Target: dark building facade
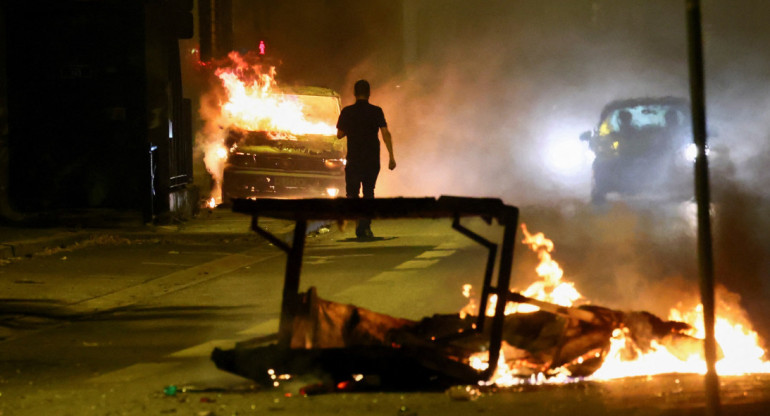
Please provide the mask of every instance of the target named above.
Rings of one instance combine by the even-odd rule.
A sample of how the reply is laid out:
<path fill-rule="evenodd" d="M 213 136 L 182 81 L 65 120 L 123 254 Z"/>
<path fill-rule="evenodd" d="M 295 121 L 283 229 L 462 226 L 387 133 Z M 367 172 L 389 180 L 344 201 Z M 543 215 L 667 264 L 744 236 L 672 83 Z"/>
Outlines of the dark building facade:
<path fill-rule="evenodd" d="M 190 101 L 183 98 L 178 39 L 192 37 L 192 1 L 163 0 L 39 1 L 10 0 L 0 7 L 4 40 L 0 48 L 2 97 L 0 103 L 3 127 L 0 142 L 0 158 L 5 158 L 0 175 L 0 216 L 7 219 L 65 216 L 69 213 L 105 210 L 116 210 L 135 213 L 146 222 L 181 215 L 192 215 L 197 203 L 192 178 L 192 138 Z"/>

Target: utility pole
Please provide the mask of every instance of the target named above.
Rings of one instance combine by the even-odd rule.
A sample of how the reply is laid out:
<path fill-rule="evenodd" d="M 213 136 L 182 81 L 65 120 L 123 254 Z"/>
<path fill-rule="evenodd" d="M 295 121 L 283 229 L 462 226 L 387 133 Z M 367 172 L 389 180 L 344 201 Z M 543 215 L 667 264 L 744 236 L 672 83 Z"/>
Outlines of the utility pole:
<path fill-rule="evenodd" d="M 687 18 L 690 91 L 693 136 L 697 149 L 697 155 L 695 163 L 695 195 L 697 203 L 698 243 L 698 258 L 700 277 L 701 300 L 703 309 L 705 332 L 704 349 L 707 367 L 705 379 L 706 416 L 720 416 L 719 381 L 715 366 L 717 353 L 715 334 L 715 309 L 714 276 L 710 212 L 710 193 L 708 167 L 706 151 L 706 122 L 703 50 L 700 0 L 685 0 Z"/>
<path fill-rule="evenodd" d="M 233 48 L 233 18 L 232 14 L 233 6 L 233 0 L 198 0 L 199 31 L 200 41 L 200 59 L 205 62 L 212 59 L 221 58 L 227 55 Z"/>

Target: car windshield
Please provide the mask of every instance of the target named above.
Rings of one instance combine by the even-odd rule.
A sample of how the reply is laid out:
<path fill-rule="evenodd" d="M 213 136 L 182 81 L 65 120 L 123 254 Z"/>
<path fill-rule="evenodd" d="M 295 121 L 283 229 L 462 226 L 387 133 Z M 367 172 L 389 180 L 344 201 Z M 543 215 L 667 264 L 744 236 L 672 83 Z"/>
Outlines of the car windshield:
<path fill-rule="evenodd" d="M 639 130 L 681 126 L 686 119 L 682 107 L 668 104 L 648 104 L 646 105 L 637 105 L 617 108 L 609 113 L 600 125 L 599 129 L 600 135 L 606 135 L 611 133 L 621 131 L 622 121 L 624 117 L 630 121 L 629 127 Z"/>
<path fill-rule="evenodd" d="M 340 110 L 339 102 L 337 98 L 333 96 L 305 95 L 290 95 L 286 94 L 286 99 L 299 101 L 302 105 L 302 111 L 307 121 L 313 123 L 321 123 L 332 126 L 336 125 Z"/>

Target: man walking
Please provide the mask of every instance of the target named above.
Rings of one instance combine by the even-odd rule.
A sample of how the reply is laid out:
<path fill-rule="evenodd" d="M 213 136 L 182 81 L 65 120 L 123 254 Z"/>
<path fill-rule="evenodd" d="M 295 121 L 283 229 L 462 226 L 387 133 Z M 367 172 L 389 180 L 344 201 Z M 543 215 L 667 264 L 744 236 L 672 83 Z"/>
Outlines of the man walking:
<path fill-rule="evenodd" d="M 382 134 L 382 138 L 389 153 L 389 170 L 395 169 L 396 165 L 393 153 L 392 140 L 382 109 L 369 103 L 370 85 L 366 80 L 359 80 L 354 85 L 355 104 L 343 108 L 337 123 L 337 139 L 347 136 L 347 163 L 345 168 L 346 182 L 346 197 L 351 198 L 359 198 L 359 192 L 363 189 L 363 198 L 374 198 L 374 190 L 380 167 L 380 145 L 378 137 L 378 130 Z M 356 232 L 357 238 L 372 238 L 373 234 L 370 228 L 371 219 L 363 219 L 358 221 Z"/>

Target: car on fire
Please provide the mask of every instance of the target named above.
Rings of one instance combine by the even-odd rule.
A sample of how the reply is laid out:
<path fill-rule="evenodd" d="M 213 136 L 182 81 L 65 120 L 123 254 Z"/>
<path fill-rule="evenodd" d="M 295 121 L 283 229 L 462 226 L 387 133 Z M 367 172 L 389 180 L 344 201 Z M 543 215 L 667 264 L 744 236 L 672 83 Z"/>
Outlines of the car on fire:
<path fill-rule="evenodd" d="M 696 149 L 692 139 L 689 102 L 685 99 L 673 97 L 639 98 L 613 101 L 603 108 L 597 127 L 580 135 L 580 140 L 588 142 L 589 147 L 595 156 L 592 167 L 593 175 L 591 199 L 594 203 L 604 203 L 608 195 L 613 194 L 623 197 L 634 196 L 649 196 L 679 199 L 691 197 L 693 170 Z"/>
<path fill-rule="evenodd" d="M 254 131 L 233 127 L 229 128 L 225 142 L 228 152 L 224 168 L 222 185 L 223 201 L 227 202 L 235 198 L 276 197 L 335 197 L 344 187 L 345 177 L 344 172 L 346 152 L 346 141 L 337 139 L 335 127 L 340 111 L 340 97 L 334 90 L 317 87 L 296 87 L 282 90 L 282 99 L 301 105 L 304 122 L 325 126 L 320 134 L 317 128 L 307 132 L 297 132 L 258 130 Z"/>

